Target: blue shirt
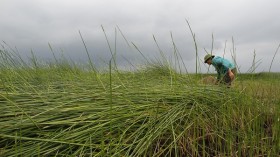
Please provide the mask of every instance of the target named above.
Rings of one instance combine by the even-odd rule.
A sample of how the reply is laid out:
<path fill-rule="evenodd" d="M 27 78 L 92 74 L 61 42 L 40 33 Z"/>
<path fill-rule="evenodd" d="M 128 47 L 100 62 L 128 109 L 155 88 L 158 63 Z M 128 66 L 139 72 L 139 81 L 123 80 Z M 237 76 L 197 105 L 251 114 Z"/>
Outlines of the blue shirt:
<path fill-rule="evenodd" d="M 218 74 L 217 79 L 220 80 L 221 78 L 221 76 L 225 76 L 227 73 L 229 69 L 233 69 L 235 68 L 235 64 L 226 59 L 223 58 L 218 56 L 215 56 L 212 60 L 212 64 L 215 68 Z"/>

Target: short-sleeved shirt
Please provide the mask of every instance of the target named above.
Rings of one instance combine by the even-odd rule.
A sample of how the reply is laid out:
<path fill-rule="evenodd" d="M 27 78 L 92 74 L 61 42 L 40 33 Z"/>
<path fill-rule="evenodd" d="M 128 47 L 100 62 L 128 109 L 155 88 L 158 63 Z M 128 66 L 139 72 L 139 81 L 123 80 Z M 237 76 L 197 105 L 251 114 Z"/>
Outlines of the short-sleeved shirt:
<path fill-rule="evenodd" d="M 229 69 L 233 69 L 236 68 L 234 63 L 228 60 L 218 56 L 215 56 L 212 60 L 212 64 L 215 68 L 218 74 L 217 79 L 220 80 L 221 78 L 221 76 L 225 76 L 227 73 Z"/>

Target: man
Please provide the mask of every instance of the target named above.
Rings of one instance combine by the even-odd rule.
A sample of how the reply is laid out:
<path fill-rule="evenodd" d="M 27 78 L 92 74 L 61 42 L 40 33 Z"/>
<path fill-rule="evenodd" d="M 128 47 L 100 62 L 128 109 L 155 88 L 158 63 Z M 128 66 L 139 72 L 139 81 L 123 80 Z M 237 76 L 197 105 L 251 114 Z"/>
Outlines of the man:
<path fill-rule="evenodd" d="M 213 65 L 215 68 L 217 72 L 218 76 L 217 75 L 217 80 L 216 84 L 221 83 L 223 83 L 227 85 L 227 87 L 230 87 L 233 80 L 234 80 L 236 72 L 236 68 L 234 63 L 233 63 L 228 60 L 221 57 L 209 54 L 207 54 L 204 58 L 204 62 L 208 64 L 209 65 Z"/>

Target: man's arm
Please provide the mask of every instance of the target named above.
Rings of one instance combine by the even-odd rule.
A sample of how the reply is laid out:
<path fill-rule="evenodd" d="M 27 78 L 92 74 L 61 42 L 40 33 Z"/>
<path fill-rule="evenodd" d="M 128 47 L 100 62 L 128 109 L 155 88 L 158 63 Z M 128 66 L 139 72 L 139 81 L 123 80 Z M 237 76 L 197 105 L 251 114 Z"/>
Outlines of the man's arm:
<path fill-rule="evenodd" d="M 229 67 L 228 72 L 229 76 L 231 80 L 231 82 L 234 78 L 234 74 Z"/>

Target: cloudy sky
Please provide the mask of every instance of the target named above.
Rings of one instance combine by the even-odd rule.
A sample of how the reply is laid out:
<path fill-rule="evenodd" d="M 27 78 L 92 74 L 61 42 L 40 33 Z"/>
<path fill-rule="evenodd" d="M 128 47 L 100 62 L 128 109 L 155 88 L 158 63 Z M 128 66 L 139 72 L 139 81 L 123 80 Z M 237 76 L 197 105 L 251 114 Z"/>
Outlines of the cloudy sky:
<path fill-rule="evenodd" d="M 225 57 L 231 59 L 232 53 L 235 53 L 236 61 L 241 72 L 247 72 L 252 65 L 255 51 L 255 60 L 258 65 L 257 71 L 268 71 L 273 57 L 280 42 L 280 0 L 274 0 L 155 0 L 38 0 L 0 0 L 0 35 L 1 45 L 8 49 L 8 44 L 12 49 L 16 48 L 21 55 L 26 56 L 30 55 L 31 49 L 40 59 L 47 59 L 53 56 L 48 44 L 50 44 L 57 56 L 64 55 L 76 61 L 85 62 L 87 56 L 79 32 L 81 33 L 90 54 L 96 65 L 100 62 L 107 63 L 111 56 L 110 47 L 112 52 L 116 52 L 118 62 L 121 67 L 129 64 L 138 65 L 144 60 L 141 54 L 150 59 L 160 58 L 160 50 L 170 59 L 174 58 L 174 42 L 179 53 L 189 72 L 195 72 L 195 62 L 196 58 L 194 42 L 186 20 L 190 23 L 196 39 L 201 71 L 205 71 L 207 67 L 201 61 L 206 53 L 211 51 L 213 41 L 213 54 L 222 56 L 225 52 Z M 271 70 L 280 72 L 280 51 L 275 57 Z M 109 46 L 105 38 L 109 41 Z"/>

